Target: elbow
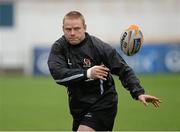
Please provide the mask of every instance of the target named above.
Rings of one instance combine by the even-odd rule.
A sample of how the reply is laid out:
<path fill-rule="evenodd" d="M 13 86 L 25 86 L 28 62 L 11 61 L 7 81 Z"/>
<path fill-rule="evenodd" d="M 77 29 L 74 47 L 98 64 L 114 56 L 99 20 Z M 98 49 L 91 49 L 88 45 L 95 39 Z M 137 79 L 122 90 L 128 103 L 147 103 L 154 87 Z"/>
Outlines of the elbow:
<path fill-rule="evenodd" d="M 58 85 L 62 85 L 66 87 L 68 87 L 68 84 L 64 82 L 59 82 L 55 80 L 55 81 Z"/>

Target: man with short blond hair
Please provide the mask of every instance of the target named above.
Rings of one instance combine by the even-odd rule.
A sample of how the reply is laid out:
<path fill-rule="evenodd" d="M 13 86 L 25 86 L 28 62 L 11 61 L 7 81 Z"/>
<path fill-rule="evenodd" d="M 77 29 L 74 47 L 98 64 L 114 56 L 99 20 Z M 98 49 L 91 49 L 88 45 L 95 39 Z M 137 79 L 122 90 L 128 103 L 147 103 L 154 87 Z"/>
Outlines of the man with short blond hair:
<path fill-rule="evenodd" d="M 144 90 L 141 86 L 139 80 L 135 75 L 133 71 L 127 64 L 119 54 L 109 45 L 94 36 L 90 35 L 86 32 L 86 27 L 85 20 L 83 16 L 80 12 L 76 11 L 71 11 L 64 16 L 63 23 L 63 29 L 64 35 L 55 42 L 52 46 L 48 61 L 49 70 L 56 83 L 66 86 L 68 91 L 70 111 L 73 117 L 73 131 L 112 131 L 117 111 L 117 106 L 118 98 L 112 74 L 117 75 L 121 81 L 122 85 L 128 90 L 133 98 L 140 101 L 145 105 L 150 101 L 155 107 L 159 107 L 160 101 L 157 97 L 149 95 L 144 94 Z"/>

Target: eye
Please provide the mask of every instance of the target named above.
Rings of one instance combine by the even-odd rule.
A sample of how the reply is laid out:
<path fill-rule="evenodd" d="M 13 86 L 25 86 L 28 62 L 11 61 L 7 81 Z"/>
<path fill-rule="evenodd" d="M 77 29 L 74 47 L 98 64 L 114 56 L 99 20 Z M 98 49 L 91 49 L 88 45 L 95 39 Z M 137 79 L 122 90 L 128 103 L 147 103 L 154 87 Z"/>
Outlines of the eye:
<path fill-rule="evenodd" d="M 78 27 L 75 27 L 74 30 L 76 31 L 78 31 L 82 28 Z"/>
<path fill-rule="evenodd" d="M 71 28 L 65 28 L 65 31 L 70 32 L 71 30 Z"/>

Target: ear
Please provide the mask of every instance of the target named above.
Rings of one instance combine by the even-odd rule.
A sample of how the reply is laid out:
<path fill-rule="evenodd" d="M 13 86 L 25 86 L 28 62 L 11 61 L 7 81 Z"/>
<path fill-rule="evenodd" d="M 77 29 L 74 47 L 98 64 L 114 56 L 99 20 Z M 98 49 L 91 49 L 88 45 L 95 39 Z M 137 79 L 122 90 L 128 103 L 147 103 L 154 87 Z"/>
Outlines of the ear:
<path fill-rule="evenodd" d="M 64 26 L 62 26 L 62 29 L 64 33 Z"/>
<path fill-rule="evenodd" d="M 86 23 L 84 26 L 85 32 L 87 28 L 87 27 Z"/>

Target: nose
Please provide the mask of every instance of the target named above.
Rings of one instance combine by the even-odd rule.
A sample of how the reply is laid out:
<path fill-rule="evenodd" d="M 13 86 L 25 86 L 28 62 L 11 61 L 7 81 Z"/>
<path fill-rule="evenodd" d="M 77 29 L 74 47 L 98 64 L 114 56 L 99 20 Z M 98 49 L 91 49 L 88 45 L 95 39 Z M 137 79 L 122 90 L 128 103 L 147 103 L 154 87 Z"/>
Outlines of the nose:
<path fill-rule="evenodd" d="M 74 33 L 76 32 L 72 29 L 70 33 L 72 35 L 76 34 Z"/>

